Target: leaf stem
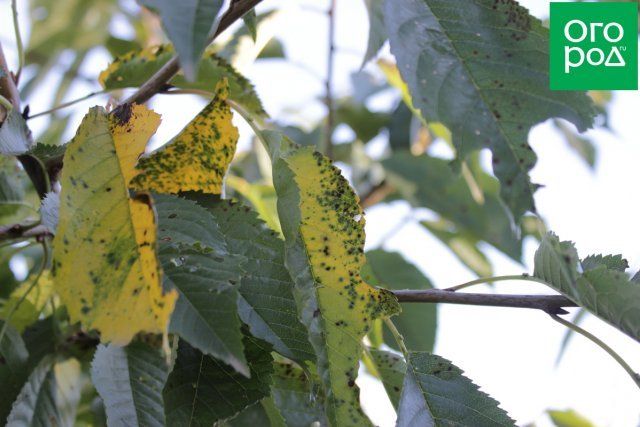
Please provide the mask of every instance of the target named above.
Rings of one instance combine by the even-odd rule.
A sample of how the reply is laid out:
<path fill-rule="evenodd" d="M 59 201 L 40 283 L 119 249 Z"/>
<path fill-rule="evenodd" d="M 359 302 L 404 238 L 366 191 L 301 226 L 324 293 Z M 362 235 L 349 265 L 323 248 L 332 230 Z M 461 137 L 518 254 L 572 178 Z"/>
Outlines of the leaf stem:
<path fill-rule="evenodd" d="M 19 63 L 18 65 L 18 69 L 16 73 L 16 82 L 19 81 L 22 69 L 23 69 L 25 60 L 24 48 L 22 40 L 20 33 L 18 16 L 17 5 L 17 0 L 12 0 L 11 4 L 12 8 L 13 23 L 18 54 L 18 59 Z"/>
<path fill-rule="evenodd" d="M 552 319 L 570 329 L 582 335 L 597 345 L 609 354 L 629 375 L 637 386 L 640 388 L 640 375 L 631 368 L 621 356 L 601 340 L 589 332 L 575 324 L 572 323 L 554 314 L 549 314 Z"/>
<path fill-rule="evenodd" d="M 0 96 L 0 105 L 2 105 L 7 111 L 7 113 L 11 111 L 13 108 L 13 106 L 11 102 L 5 97 L 1 95 Z"/>
<path fill-rule="evenodd" d="M 517 275 L 493 276 L 494 277 L 481 278 L 477 279 L 454 286 L 444 289 L 450 291 L 457 291 L 479 284 L 489 283 L 503 281 L 517 280 L 526 281 L 530 281 L 542 284 L 549 286 L 547 282 L 534 276 L 524 273 L 523 274 Z"/>
<path fill-rule="evenodd" d="M 397 329 L 391 319 L 387 317 L 383 319 L 385 323 L 392 334 L 396 342 L 406 358 L 408 358 L 408 351 L 404 341 L 403 337 Z"/>
<path fill-rule="evenodd" d="M 48 110 L 43 111 L 32 115 L 29 115 L 28 120 L 42 116 L 50 114 L 73 105 L 91 98 L 95 96 L 109 93 L 111 91 L 105 90 L 100 91 L 92 92 L 82 97 L 63 103 Z"/>
<path fill-rule="evenodd" d="M 12 306 L 4 321 L 2 329 L 0 331 L 0 341 L 1 343 L 5 334 L 11 319 L 14 314 L 27 297 L 30 292 L 35 288 L 43 273 L 46 268 L 48 262 L 49 254 L 48 248 L 46 242 L 42 242 L 43 252 L 42 264 L 37 275 L 24 293 L 13 307 Z"/>

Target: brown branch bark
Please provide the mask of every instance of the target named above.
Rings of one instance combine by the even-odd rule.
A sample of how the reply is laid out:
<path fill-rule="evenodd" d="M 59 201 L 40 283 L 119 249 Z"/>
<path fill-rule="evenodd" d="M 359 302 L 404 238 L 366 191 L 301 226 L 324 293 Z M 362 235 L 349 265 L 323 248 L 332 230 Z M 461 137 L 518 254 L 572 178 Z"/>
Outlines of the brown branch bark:
<path fill-rule="evenodd" d="M 392 291 L 397 298 L 399 302 L 408 303 L 443 303 L 484 306 L 538 309 L 550 314 L 567 314 L 563 307 L 577 307 L 576 303 L 561 295 L 517 295 L 495 294 L 463 293 L 440 289 L 429 289 L 427 290 L 398 290 Z"/>
<path fill-rule="evenodd" d="M 137 91 L 124 101 L 123 104 L 129 104 L 136 103 L 140 104 L 145 102 L 164 89 L 169 80 L 178 72 L 180 68 L 177 56 L 175 56 L 168 62 L 141 86 L 139 87 Z M 217 29 L 209 41 L 210 43 L 236 21 L 263 0 L 232 0 L 229 8 L 222 17 Z"/>
<path fill-rule="evenodd" d="M 6 62 L 3 49 L 0 42 L 0 69 L 3 75 L 0 79 L 0 94 L 10 101 L 13 106 L 18 111 L 20 107 L 20 100 L 19 93 L 15 84 L 15 82 Z M 6 109 L 0 105 L 0 123 L 2 123 L 6 117 L 7 113 Z"/>

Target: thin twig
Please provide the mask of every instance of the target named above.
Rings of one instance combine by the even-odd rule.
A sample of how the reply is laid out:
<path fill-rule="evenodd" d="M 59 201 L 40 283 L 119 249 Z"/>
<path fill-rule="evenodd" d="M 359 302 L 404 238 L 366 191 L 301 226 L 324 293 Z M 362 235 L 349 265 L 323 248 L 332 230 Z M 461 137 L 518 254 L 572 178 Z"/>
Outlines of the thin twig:
<path fill-rule="evenodd" d="M 550 313 L 550 317 L 557 322 L 582 335 L 593 342 L 605 351 L 627 372 L 637 386 L 640 388 L 640 375 L 629 366 L 623 358 L 610 347 L 601 340 L 586 330 L 558 316 Z"/>
<path fill-rule="evenodd" d="M 408 351 L 403 338 L 402 334 L 399 332 L 390 318 L 384 318 L 384 321 L 394 338 L 399 347 L 405 356 L 405 358 L 408 358 Z"/>
<path fill-rule="evenodd" d="M 330 0 L 330 4 L 327 11 L 328 23 L 328 43 L 327 66 L 327 71 L 325 85 L 325 102 L 327 110 L 326 131 L 324 152 L 327 157 L 332 158 L 333 151 L 332 136 L 334 129 L 334 112 L 332 88 L 333 82 L 334 57 L 335 49 L 335 16 L 336 0 Z"/>
<path fill-rule="evenodd" d="M 177 74 L 180 68 L 179 62 L 177 56 L 175 56 L 170 60 L 131 95 L 121 104 L 143 103 L 147 101 L 162 90 L 172 77 Z M 222 17 L 216 31 L 209 40 L 209 44 L 220 34 L 263 0 L 236 0 L 231 2 L 229 8 Z"/>
<path fill-rule="evenodd" d="M 84 96 L 61 104 L 48 110 L 47 110 L 28 116 L 28 119 L 31 119 L 50 114 L 57 111 L 68 107 L 91 98 L 98 95 L 106 94 L 110 91 L 106 90 L 92 92 Z"/>
<path fill-rule="evenodd" d="M 7 113 L 11 111 L 13 108 L 13 106 L 11 102 L 6 98 L 2 95 L 0 95 L 0 105 L 1 105 L 6 109 Z"/>
<path fill-rule="evenodd" d="M 457 291 L 479 284 L 490 283 L 502 281 L 518 280 L 525 281 L 530 281 L 542 284 L 549 286 L 549 284 L 543 280 L 533 276 L 524 273 L 519 275 L 514 275 L 496 276 L 484 278 L 480 278 L 451 287 L 444 289 L 450 291 Z"/>
<path fill-rule="evenodd" d="M 396 290 L 392 291 L 397 298 L 399 302 L 408 303 L 444 303 L 468 305 L 517 308 L 538 309 L 550 314 L 567 314 L 563 307 L 577 307 L 577 304 L 562 295 L 522 295 L 500 294 L 460 293 L 444 289 L 428 289 L 426 290 Z"/>
<path fill-rule="evenodd" d="M 15 81 L 18 82 L 24 65 L 25 59 L 24 49 L 22 39 L 20 33 L 18 17 L 17 4 L 17 0 L 12 0 L 12 7 L 13 23 L 18 54 L 18 59 L 19 63 L 18 65 L 18 69 L 15 75 Z"/>
<path fill-rule="evenodd" d="M 6 61 L 1 42 L 0 44 L 0 71 L 3 75 L 0 79 L 0 95 L 4 97 L 15 109 L 19 110 L 20 106 L 20 100 L 18 91 L 13 78 Z M 9 109 L 8 110 L 4 104 L 0 108 L 0 123 L 2 123 L 8 113 Z"/>

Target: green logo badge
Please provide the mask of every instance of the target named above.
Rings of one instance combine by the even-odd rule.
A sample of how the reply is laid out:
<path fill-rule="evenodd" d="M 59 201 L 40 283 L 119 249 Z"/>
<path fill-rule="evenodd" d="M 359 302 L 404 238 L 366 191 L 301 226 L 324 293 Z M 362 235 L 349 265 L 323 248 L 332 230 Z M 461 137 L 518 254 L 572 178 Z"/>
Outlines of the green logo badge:
<path fill-rule="evenodd" d="M 550 22 L 550 89 L 555 90 L 587 90 L 591 89 L 614 90 L 626 89 L 631 90 L 638 90 L 638 3 L 608 2 L 606 3 L 551 3 Z"/>

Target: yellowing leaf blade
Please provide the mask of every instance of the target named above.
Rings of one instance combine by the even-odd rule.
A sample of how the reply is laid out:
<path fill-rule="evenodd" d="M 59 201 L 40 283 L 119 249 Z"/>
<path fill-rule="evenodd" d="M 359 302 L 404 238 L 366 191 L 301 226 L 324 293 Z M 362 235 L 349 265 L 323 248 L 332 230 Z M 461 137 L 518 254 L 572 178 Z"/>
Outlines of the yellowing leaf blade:
<path fill-rule="evenodd" d="M 169 143 L 148 157 L 140 159 L 138 166 L 138 175 L 130 182 L 134 188 L 162 193 L 176 193 L 190 191 L 201 191 L 205 193 L 221 194 L 223 178 L 234 155 L 238 138 L 238 130 L 232 123 L 232 113 L 226 102 L 228 94 L 228 84 L 224 81 L 218 85 L 215 98 Z"/>
<path fill-rule="evenodd" d="M 54 242 L 54 286 L 67 308 L 72 321 L 81 321 L 85 327 L 99 329 L 103 340 L 124 346 L 138 331 L 165 332 L 177 296 L 174 292 L 163 294 L 155 246 L 156 238 L 155 217 L 149 202 L 143 198 L 129 199 L 127 181 L 133 174 L 133 165 L 159 123 L 159 116 L 142 106 L 132 106 L 115 116 L 98 107 L 91 109 L 82 122 L 75 137 L 67 146 L 61 180 L 62 187 L 59 226 Z"/>
<path fill-rule="evenodd" d="M 363 253 L 364 241 L 364 218 L 355 193 L 330 160 L 309 148 L 299 148 L 278 134 L 265 133 L 274 166 L 274 185 L 278 194 L 278 211 L 286 242 L 286 265 L 296 284 L 296 295 L 300 316 L 307 329 L 318 360 L 318 372 L 323 384 L 327 398 L 327 417 L 331 425 L 371 425 L 359 406 L 359 391 L 355 383 L 361 350 L 361 341 L 376 318 L 393 315 L 399 311 L 397 300 L 387 291 L 375 288 L 361 280 L 360 271 L 365 262 Z"/>

